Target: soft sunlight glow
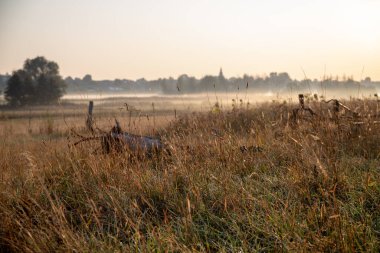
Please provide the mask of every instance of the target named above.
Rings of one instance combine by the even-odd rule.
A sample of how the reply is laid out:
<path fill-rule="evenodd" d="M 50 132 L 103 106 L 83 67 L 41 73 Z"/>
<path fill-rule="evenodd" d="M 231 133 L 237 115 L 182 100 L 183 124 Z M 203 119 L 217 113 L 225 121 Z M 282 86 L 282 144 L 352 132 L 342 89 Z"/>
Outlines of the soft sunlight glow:
<path fill-rule="evenodd" d="M 42 55 L 58 63 L 64 76 L 82 77 L 86 74 L 92 74 L 95 79 L 107 79 L 124 78 L 135 79 L 144 77 L 149 79 L 172 76 L 176 77 L 184 73 L 198 77 L 208 74 L 216 74 L 221 66 L 227 76 L 258 75 L 267 74 L 272 71 L 287 71 L 293 78 L 304 79 L 303 68 L 309 78 L 319 78 L 324 75 L 353 75 L 357 80 L 364 75 L 380 81 L 380 14 L 380 1 L 372 0 L 322 1 L 281 0 L 255 1 L 242 0 L 234 1 L 221 0 L 197 1 L 169 0 L 159 1 L 148 0 L 134 1 L 94 1 L 22 0 L 18 1 L 4 0 L 0 4 L 0 27 L 1 31 L 0 50 L 0 73 L 10 72 L 21 67 L 24 59 Z"/>

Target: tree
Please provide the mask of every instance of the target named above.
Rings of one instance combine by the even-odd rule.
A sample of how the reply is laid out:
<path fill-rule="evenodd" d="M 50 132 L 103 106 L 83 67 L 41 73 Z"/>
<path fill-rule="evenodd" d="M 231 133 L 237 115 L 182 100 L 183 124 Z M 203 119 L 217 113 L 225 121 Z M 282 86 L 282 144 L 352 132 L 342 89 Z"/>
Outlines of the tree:
<path fill-rule="evenodd" d="M 86 74 L 83 78 L 82 80 L 87 83 L 88 83 L 92 82 L 92 76 L 88 74 Z"/>
<path fill-rule="evenodd" d="M 365 83 L 371 83 L 371 78 L 370 77 L 366 77 L 364 80 Z"/>
<path fill-rule="evenodd" d="M 33 59 L 27 59 L 24 64 L 23 68 L 14 72 L 7 82 L 7 86 L 5 92 L 5 98 L 10 105 L 17 106 L 39 104 L 49 104 L 56 103 L 65 92 L 66 85 L 59 73 L 59 68 L 57 63 L 47 60 L 43 57 L 37 57 Z"/>

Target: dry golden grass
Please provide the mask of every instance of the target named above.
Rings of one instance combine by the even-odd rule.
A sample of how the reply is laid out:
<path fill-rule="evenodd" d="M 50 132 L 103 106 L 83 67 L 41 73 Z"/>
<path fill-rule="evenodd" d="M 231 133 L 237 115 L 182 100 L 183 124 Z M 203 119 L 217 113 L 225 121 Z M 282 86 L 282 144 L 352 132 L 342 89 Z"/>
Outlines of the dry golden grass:
<path fill-rule="evenodd" d="M 341 113 L 339 121 L 327 120 L 329 106 L 313 101 L 310 106 L 321 118 L 311 118 L 307 115 L 301 115 L 296 125 L 290 117 L 293 105 L 276 103 L 264 104 L 251 108 L 236 104 L 232 110 L 226 111 L 215 108 L 207 113 L 193 113 L 174 117 L 168 114 L 156 115 L 154 125 L 151 118 L 116 114 L 124 129 L 136 133 L 160 134 L 163 140 L 170 145 L 172 155 L 140 160 L 132 158 L 125 154 L 97 154 L 93 152 L 99 145 L 97 141 L 74 147 L 68 147 L 70 126 L 83 133 L 84 120 L 82 116 L 54 116 L 37 119 L 32 117 L 30 131 L 28 116 L 1 121 L 0 130 L 0 252 L 46 252 L 65 251 L 88 252 L 170 251 L 231 252 L 273 251 L 350 252 L 362 251 L 377 252 L 380 246 L 380 124 L 373 124 L 377 104 L 373 101 L 351 101 L 346 104 L 361 114 L 361 119 L 351 119 L 348 111 Z M 97 117 L 98 124 L 107 130 L 113 123 L 112 116 L 105 113 Z M 361 125 L 353 125 L 354 121 L 363 121 Z"/>

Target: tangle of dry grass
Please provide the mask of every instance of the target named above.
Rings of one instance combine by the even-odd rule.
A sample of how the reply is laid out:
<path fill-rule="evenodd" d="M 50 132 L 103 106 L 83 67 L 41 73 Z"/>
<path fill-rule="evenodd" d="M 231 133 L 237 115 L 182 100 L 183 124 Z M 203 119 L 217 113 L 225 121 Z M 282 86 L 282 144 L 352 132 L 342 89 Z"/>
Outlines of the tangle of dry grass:
<path fill-rule="evenodd" d="M 1 168 L 0 183 L 0 252 L 43 252 L 66 251 L 84 252 L 133 251 L 168 251 L 233 252 L 272 251 L 353 252 L 360 251 L 377 252 L 380 247 L 380 124 L 375 124 L 376 103 L 369 101 L 351 101 L 346 104 L 360 115 L 361 124 L 356 124 L 348 112 L 342 111 L 339 120 L 329 118 L 329 105 L 314 102 L 309 105 L 318 116 L 299 115 L 296 122 L 291 118 L 294 105 L 275 103 L 261 105 L 252 109 L 238 106 L 229 111 L 213 110 L 209 113 L 197 113 L 181 116 L 160 130 L 161 138 L 171 146 L 171 155 L 145 159 L 134 159 L 125 154 L 104 155 L 91 153 L 86 145 L 68 148 L 64 131 L 44 144 L 29 137 L 16 141 L 17 136 L 5 136 L 0 143 Z"/>

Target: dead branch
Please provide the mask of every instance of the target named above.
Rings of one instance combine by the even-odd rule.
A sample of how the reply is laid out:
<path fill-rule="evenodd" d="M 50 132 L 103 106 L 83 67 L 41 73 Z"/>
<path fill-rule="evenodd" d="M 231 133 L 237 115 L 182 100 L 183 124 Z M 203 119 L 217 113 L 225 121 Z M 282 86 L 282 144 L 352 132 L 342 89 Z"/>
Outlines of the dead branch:
<path fill-rule="evenodd" d="M 108 133 L 100 129 L 98 129 L 104 133 L 98 136 L 93 136 L 87 137 L 82 135 L 78 133 L 73 129 L 71 131 L 75 136 L 81 138 L 72 145 L 75 146 L 81 143 L 96 140 L 100 140 L 101 147 L 104 153 L 120 152 L 127 152 L 131 154 L 144 154 L 150 156 L 154 153 L 160 152 L 165 150 L 168 153 L 170 153 L 166 145 L 158 138 L 151 137 L 132 134 L 127 132 L 123 132 L 119 122 L 115 118 L 115 124 Z"/>
<path fill-rule="evenodd" d="M 335 112 L 339 112 L 339 110 L 340 106 L 347 110 L 348 111 L 350 111 L 355 117 L 358 116 L 358 113 L 352 110 L 347 106 L 340 102 L 339 100 L 335 99 L 331 99 L 327 101 L 323 100 L 321 101 L 323 102 L 329 104 L 327 103 L 334 102 L 334 110 Z"/>
<path fill-rule="evenodd" d="M 93 137 L 84 137 L 80 140 L 74 143 L 73 146 L 75 146 L 83 142 L 91 141 L 94 140 L 98 140 L 102 138 L 102 136 L 97 136 Z"/>

